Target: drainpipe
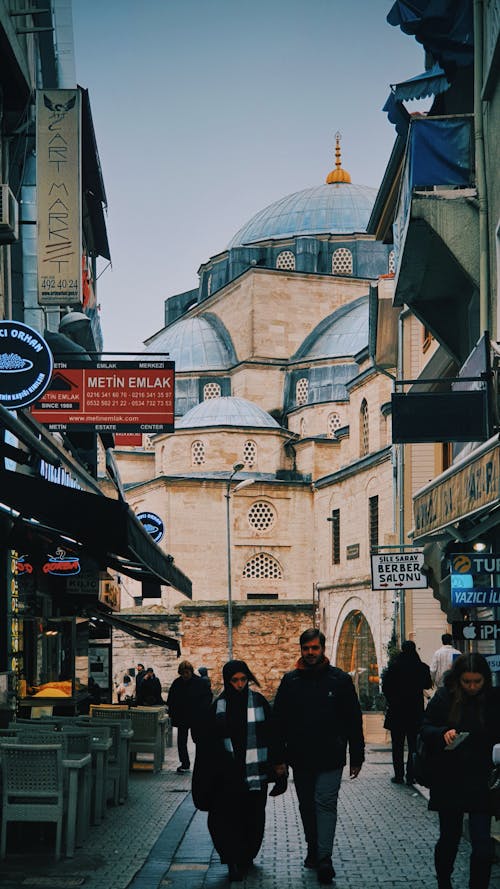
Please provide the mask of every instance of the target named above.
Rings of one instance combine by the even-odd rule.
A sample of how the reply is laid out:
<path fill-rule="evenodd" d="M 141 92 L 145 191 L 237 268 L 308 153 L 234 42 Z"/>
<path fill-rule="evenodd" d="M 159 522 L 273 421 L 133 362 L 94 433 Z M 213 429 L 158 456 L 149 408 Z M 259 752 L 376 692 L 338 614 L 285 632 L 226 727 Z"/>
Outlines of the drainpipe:
<path fill-rule="evenodd" d="M 489 318 L 489 243 L 488 220 L 488 198 L 485 167 L 485 157 L 483 119 L 482 87 L 483 79 L 483 0 L 474 0 L 474 126 L 476 185 L 478 194 L 479 214 L 479 238 L 480 262 L 479 266 L 480 310 L 480 335 L 490 329 Z"/>
<path fill-rule="evenodd" d="M 404 444 L 400 443 L 397 447 L 397 497 L 399 509 L 399 544 L 404 546 L 404 524 L 405 520 L 404 499 L 405 494 L 404 475 Z M 403 343 L 403 312 L 401 312 L 398 321 L 398 352 L 397 363 L 398 361 L 397 376 L 398 379 L 404 379 L 404 375 L 403 358 L 404 354 Z M 405 592 L 402 588 L 399 592 L 399 629 L 401 643 L 405 638 Z"/>

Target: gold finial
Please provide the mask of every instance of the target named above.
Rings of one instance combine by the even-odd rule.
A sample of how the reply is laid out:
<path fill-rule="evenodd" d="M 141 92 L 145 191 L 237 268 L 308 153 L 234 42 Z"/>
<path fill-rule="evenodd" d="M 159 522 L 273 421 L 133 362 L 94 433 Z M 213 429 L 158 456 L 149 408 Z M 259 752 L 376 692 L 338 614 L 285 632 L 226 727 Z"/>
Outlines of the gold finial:
<path fill-rule="evenodd" d="M 335 135 L 336 142 L 335 151 L 335 169 L 329 173 L 326 179 L 326 183 L 328 184 L 351 183 L 351 178 L 348 172 L 342 169 L 341 162 L 341 150 L 340 148 L 341 134 L 338 130 Z"/>

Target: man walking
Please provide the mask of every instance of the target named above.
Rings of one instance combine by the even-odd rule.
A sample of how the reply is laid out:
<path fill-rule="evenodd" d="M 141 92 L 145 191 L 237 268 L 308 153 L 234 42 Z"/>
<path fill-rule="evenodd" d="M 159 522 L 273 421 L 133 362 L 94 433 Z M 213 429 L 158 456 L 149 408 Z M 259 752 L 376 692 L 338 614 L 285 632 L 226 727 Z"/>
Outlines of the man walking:
<path fill-rule="evenodd" d="M 446 633 L 441 636 L 442 646 L 436 650 L 431 660 L 430 669 L 431 677 L 434 684 L 437 688 L 442 686 L 444 674 L 450 669 L 454 659 L 463 653 L 452 646 L 453 639 L 451 634 Z"/>
<path fill-rule="evenodd" d="M 178 669 L 179 676 L 172 684 L 167 697 L 167 707 L 173 726 L 177 727 L 177 744 L 180 762 L 177 772 L 181 773 L 190 772 L 190 761 L 188 749 L 188 733 L 190 728 L 193 740 L 197 725 L 206 713 L 212 701 L 212 693 L 206 681 L 194 673 L 194 666 L 186 660 L 180 663 Z"/>
<path fill-rule="evenodd" d="M 364 744 L 361 709 L 352 680 L 348 674 L 330 665 L 325 653 L 325 635 L 312 627 L 300 635 L 301 655 L 294 670 L 283 675 L 274 703 L 274 712 L 285 749 L 287 762 L 292 768 L 302 822 L 308 850 L 303 866 L 317 869 L 318 881 L 323 884 L 330 884 L 336 874 L 331 861 L 337 817 L 337 801 L 348 744 L 350 763 L 350 778 L 357 778 L 364 760 Z"/>

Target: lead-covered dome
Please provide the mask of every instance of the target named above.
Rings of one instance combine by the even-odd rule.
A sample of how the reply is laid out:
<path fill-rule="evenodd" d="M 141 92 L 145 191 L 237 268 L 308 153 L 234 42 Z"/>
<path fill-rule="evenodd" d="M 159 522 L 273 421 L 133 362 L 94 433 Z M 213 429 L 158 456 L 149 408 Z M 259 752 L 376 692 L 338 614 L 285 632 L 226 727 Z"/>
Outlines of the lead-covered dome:
<path fill-rule="evenodd" d="M 219 397 L 202 402 L 190 410 L 180 419 L 176 423 L 176 429 L 182 429 L 203 427 L 224 426 L 272 428 L 280 428 L 278 423 L 265 411 L 257 405 L 245 399 L 237 397 Z"/>
<path fill-rule="evenodd" d="M 209 312 L 205 314 L 177 321 L 160 331 L 148 340 L 145 348 L 145 352 L 168 354 L 170 360 L 174 361 L 176 372 L 225 369 L 230 367 L 237 361 L 230 335 L 220 320 Z"/>
<path fill-rule="evenodd" d="M 343 182 L 332 183 L 305 189 L 282 198 L 259 212 L 237 232 L 228 245 L 228 249 L 247 245 L 266 240 L 325 234 L 348 234 L 365 232 L 377 192 L 375 188 Z"/>
<path fill-rule="evenodd" d="M 309 334 L 291 360 L 335 358 L 354 356 L 367 347 L 369 335 L 369 296 L 364 296 L 340 308 L 319 323 L 315 329 Z"/>

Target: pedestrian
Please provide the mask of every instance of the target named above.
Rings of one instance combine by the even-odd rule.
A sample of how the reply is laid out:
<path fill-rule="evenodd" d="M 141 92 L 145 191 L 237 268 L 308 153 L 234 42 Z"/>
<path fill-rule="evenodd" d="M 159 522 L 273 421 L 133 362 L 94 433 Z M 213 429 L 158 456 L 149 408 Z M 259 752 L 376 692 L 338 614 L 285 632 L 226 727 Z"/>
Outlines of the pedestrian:
<path fill-rule="evenodd" d="M 135 685 L 135 691 L 137 696 L 143 679 L 145 675 L 145 666 L 141 663 L 136 664 Z"/>
<path fill-rule="evenodd" d="M 199 675 L 204 681 L 207 685 L 210 690 L 211 690 L 211 681 L 208 675 L 208 668 L 204 666 L 200 666 L 198 669 L 198 673 Z"/>
<path fill-rule="evenodd" d="M 426 709 L 421 733 L 430 762 L 430 790 L 429 809 L 438 812 L 440 834 L 435 849 L 435 866 L 439 889 L 452 889 L 451 877 L 462 831 L 464 813 L 468 813 L 471 849 L 469 889 L 488 889 L 493 853 L 490 825 L 493 810 L 488 791 L 488 778 L 492 765 L 492 747 L 500 741 L 500 688 L 493 688 L 490 668 L 485 658 L 477 653 L 461 654 L 453 663 L 445 677 L 443 687 L 439 688 Z"/>
<path fill-rule="evenodd" d="M 264 833 L 268 781 L 277 782 L 273 795 L 286 790 L 286 768 L 278 747 L 274 721 L 270 706 L 263 696 L 249 687 L 250 683 L 259 684 L 246 663 L 239 660 L 231 660 L 223 666 L 223 691 L 213 704 L 200 727 L 192 786 L 193 799 L 197 807 L 208 812 L 208 828 L 221 862 L 227 865 L 230 881 L 241 881 L 250 867 L 261 846 Z"/>
<path fill-rule="evenodd" d="M 136 703 L 140 706 L 157 706 L 164 703 L 162 698 L 160 681 L 155 674 L 153 668 L 147 668 L 141 681 L 138 690 L 136 687 Z"/>
<path fill-rule="evenodd" d="M 446 633 L 441 636 L 442 646 L 436 650 L 431 660 L 430 669 L 431 677 L 433 682 L 436 687 L 442 687 L 444 674 L 449 670 L 455 658 L 461 655 L 461 652 L 452 645 L 453 639 L 451 634 Z"/>
<path fill-rule="evenodd" d="M 301 655 L 294 670 L 285 674 L 281 681 L 274 703 L 274 711 L 278 724 L 281 739 L 285 747 L 287 763 L 292 767 L 307 848 L 304 867 L 316 869 L 319 883 L 330 884 L 336 874 L 332 863 L 332 855 L 337 817 L 337 803 L 343 769 L 346 763 L 346 750 L 349 745 L 350 777 L 357 778 L 364 760 L 364 743 L 360 705 L 351 677 L 346 673 L 330 664 L 325 654 L 325 635 L 317 629 L 311 627 L 299 636 Z"/>
<path fill-rule="evenodd" d="M 181 773 L 190 771 L 190 759 L 188 749 L 188 735 L 190 728 L 192 737 L 195 736 L 197 724 L 206 713 L 212 701 L 212 693 L 206 682 L 199 676 L 195 674 L 193 666 L 189 661 L 185 660 L 179 664 L 178 671 L 179 676 L 171 685 L 167 698 L 167 707 L 173 726 L 177 727 L 177 744 L 180 762 L 177 772 Z"/>
<path fill-rule="evenodd" d="M 405 768 L 404 757 L 405 739 L 407 744 L 406 783 L 410 786 L 415 783 L 413 772 L 413 755 L 415 751 L 417 734 L 424 716 L 424 703 L 423 690 L 431 688 L 432 682 L 428 665 L 421 661 L 413 641 L 409 640 L 403 642 L 401 650 L 391 661 L 382 675 L 382 691 L 388 701 L 388 706 L 383 727 L 390 729 L 394 775 L 390 780 L 397 784 L 403 784 L 405 780 Z"/>
<path fill-rule="evenodd" d="M 132 701 L 134 697 L 134 688 L 132 680 L 129 674 L 125 674 L 123 677 L 122 682 L 118 685 L 116 690 L 118 703 L 128 703 Z"/>

